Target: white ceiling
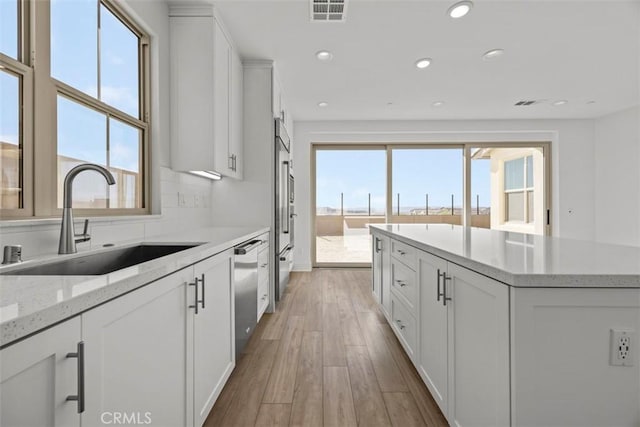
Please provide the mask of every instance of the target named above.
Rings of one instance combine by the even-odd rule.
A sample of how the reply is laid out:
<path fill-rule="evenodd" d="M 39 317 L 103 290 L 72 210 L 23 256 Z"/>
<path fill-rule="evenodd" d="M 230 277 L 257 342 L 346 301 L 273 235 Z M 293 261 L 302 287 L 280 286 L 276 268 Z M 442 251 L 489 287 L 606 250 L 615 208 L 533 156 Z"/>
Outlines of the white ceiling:
<path fill-rule="evenodd" d="M 325 23 L 309 22 L 309 0 L 222 0 L 214 1 L 243 58 L 275 59 L 291 112 L 296 120 L 463 119 L 548 118 L 592 118 L 640 104 L 640 1 L 477 0 L 469 15 L 454 21 L 445 12 L 455 1 L 427 0 L 348 0 L 346 23 Z M 495 61 L 482 61 L 482 53 L 495 48 L 505 49 L 505 55 Z M 322 48 L 331 51 L 335 58 L 329 63 L 320 63 L 313 54 Z M 413 63 L 423 57 L 433 58 L 432 66 L 418 70 Z M 514 107 L 514 103 L 526 99 L 547 101 L 528 107 Z M 567 99 L 567 105 L 553 107 L 551 101 Z M 434 101 L 446 101 L 443 107 L 433 108 Z M 316 106 L 321 100 L 330 103 L 325 109 Z"/>

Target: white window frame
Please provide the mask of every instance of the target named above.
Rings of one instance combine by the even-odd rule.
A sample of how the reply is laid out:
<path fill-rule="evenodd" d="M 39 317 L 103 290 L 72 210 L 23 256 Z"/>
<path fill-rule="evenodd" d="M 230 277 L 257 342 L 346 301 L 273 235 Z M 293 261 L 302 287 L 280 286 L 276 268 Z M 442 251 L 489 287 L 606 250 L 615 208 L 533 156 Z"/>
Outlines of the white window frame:
<path fill-rule="evenodd" d="M 523 171 L 524 176 L 523 179 L 524 186 L 521 188 L 511 189 L 507 190 L 506 188 L 503 190 L 504 224 L 515 224 L 519 225 L 530 224 L 533 222 L 533 214 L 529 208 L 528 198 L 529 192 L 534 193 L 534 187 L 527 186 L 527 179 L 528 167 L 527 160 L 530 156 L 533 160 L 533 154 L 529 154 L 524 156 L 520 156 L 503 160 L 502 170 L 505 171 L 505 163 L 515 160 L 523 159 L 524 164 Z M 523 193 L 523 205 L 524 219 L 523 221 L 515 220 L 509 220 L 508 217 L 509 204 L 507 194 Z M 506 178 L 506 172 L 503 172 L 503 178 Z"/>

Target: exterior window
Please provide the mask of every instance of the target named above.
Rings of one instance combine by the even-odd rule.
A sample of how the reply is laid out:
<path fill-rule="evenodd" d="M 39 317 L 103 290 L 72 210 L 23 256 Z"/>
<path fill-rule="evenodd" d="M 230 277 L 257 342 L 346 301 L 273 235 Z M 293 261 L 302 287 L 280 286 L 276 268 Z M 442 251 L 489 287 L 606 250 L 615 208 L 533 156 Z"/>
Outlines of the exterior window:
<path fill-rule="evenodd" d="M 149 83 L 148 38 L 112 0 L 0 0 L 0 7 L 0 128 L 0 160 L 2 168 L 0 211 L 2 218 L 38 216 L 56 216 L 62 205 L 64 177 L 71 168 L 81 163 L 90 162 L 109 168 L 117 183 L 108 187 L 102 177 L 93 173 L 82 173 L 74 183 L 74 208 L 89 209 L 84 215 L 105 215 L 104 209 L 109 209 L 109 215 L 148 213 L 147 158 L 149 140 L 148 87 Z M 31 31 L 34 17 L 50 16 L 50 34 Z M 38 134 L 38 150 L 33 149 L 33 133 Z M 32 120 L 33 114 L 39 117 L 51 117 L 55 120 Z M 50 194 L 57 192 L 53 200 L 36 196 Z M 40 54 L 42 48 L 50 48 L 50 55 Z M 41 58 L 32 64 L 32 58 Z"/>
<path fill-rule="evenodd" d="M 92 1 L 69 2 L 54 0 L 51 7 L 52 27 L 52 76 L 63 83 L 60 87 L 57 103 L 58 207 L 62 207 L 63 183 L 66 173 L 77 164 L 89 162 L 107 167 L 116 178 L 116 185 L 107 188 L 99 175 L 87 174 L 78 177 L 74 194 L 74 207 L 92 209 L 120 209 L 143 208 L 144 133 L 147 125 L 140 120 L 140 63 L 141 37 L 134 32 L 104 4 Z M 82 22 L 77 26 L 66 26 L 71 16 L 73 22 Z M 101 102 L 91 102 L 81 95 L 85 94 Z"/>
<path fill-rule="evenodd" d="M 534 221 L 533 208 L 534 193 L 533 170 L 533 156 L 524 157 L 510 160 L 504 162 L 504 181 L 505 203 L 505 221 L 510 222 L 521 222 L 531 223 Z"/>

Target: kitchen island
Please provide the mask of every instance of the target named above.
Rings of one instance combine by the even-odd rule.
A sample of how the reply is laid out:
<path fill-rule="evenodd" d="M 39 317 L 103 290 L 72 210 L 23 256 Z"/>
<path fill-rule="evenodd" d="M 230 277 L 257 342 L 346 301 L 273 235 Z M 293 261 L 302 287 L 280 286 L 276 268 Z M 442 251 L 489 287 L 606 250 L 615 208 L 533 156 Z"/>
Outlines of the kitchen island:
<path fill-rule="evenodd" d="M 439 224 L 371 224 L 373 259 L 373 293 L 399 340 L 451 425 L 578 426 L 635 426 L 640 424 L 640 362 L 636 343 L 640 322 L 640 248 Z"/>

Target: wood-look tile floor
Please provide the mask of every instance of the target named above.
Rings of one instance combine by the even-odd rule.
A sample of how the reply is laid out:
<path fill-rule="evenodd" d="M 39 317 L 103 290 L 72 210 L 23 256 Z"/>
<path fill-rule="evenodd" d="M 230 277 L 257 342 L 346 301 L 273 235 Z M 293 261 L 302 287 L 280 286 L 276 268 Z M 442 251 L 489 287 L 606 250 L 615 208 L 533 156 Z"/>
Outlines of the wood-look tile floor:
<path fill-rule="evenodd" d="M 447 426 L 446 421 L 373 299 L 370 289 L 370 270 L 316 269 L 311 273 L 292 273 L 290 284 L 275 313 L 264 315 L 205 423 L 205 427 L 224 426 L 302 426 L 306 427 L 323 426 L 345 427 L 352 426 Z"/>

